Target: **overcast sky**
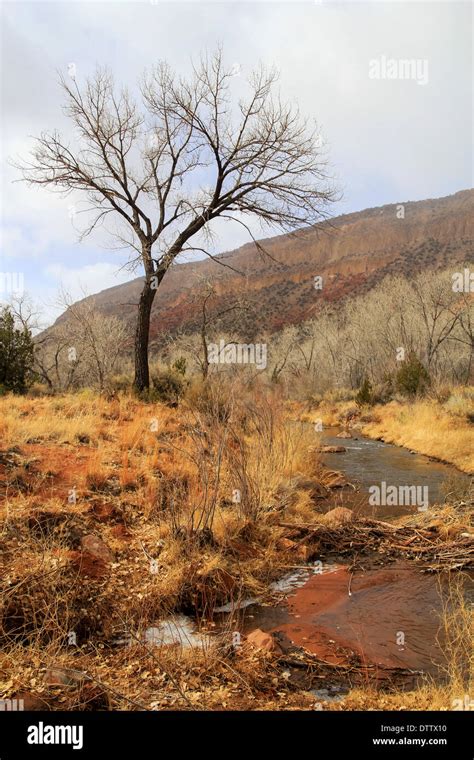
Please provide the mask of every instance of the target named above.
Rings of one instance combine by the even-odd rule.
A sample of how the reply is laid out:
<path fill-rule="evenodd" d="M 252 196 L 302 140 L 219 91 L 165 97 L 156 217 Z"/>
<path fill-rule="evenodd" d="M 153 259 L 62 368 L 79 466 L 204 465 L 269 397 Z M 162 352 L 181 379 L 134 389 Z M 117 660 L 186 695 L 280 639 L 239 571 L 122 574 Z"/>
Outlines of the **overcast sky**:
<path fill-rule="evenodd" d="M 0 257 L 0 272 L 24 272 L 25 289 L 36 299 L 46 303 L 49 319 L 55 315 L 51 303 L 61 283 L 78 297 L 81 287 L 92 293 L 130 278 L 130 274 L 118 271 L 125 257 L 105 249 L 103 234 L 79 243 L 68 209 L 71 202 L 47 191 L 13 182 L 17 173 L 6 164 L 9 157 L 27 156 L 32 136 L 57 127 L 67 135 L 56 72 L 74 62 L 78 84 L 91 74 L 97 63 L 109 65 L 118 80 L 132 87 L 145 67 L 162 58 L 184 72 L 191 58 L 222 43 L 226 59 L 243 79 L 260 60 L 279 69 L 282 96 L 299 104 L 302 112 L 317 120 L 326 141 L 333 173 L 344 195 L 333 213 L 344 213 L 386 203 L 440 197 L 472 186 L 472 6 L 470 2 L 333 2 L 329 0 L 309 0 L 305 2 L 100 2 L 2 2 L 1 74 L 2 230 Z M 384 79 L 384 59 L 417 61 L 418 77 Z M 218 250 L 229 250 L 247 241 L 241 225 L 219 227 Z"/>

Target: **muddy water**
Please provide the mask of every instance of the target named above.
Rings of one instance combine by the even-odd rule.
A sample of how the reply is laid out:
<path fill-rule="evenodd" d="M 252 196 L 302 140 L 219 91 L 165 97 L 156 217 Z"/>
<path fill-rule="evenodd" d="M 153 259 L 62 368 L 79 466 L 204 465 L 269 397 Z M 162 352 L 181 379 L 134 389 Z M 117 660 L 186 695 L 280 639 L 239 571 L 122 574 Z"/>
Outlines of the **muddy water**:
<path fill-rule="evenodd" d="M 256 628 L 277 634 L 279 640 L 301 647 L 333 665 L 346 665 L 353 654 L 376 671 L 376 680 L 388 677 L 398 669 L 410 670 L 415 678 L 424 673 L 441 680 L 445 663 L 442 614 L 447 585 L 445 577 L 421 573 L 416 567 L 398 564 L 351 575 L 346 566 L 326 566 L 323 574 L 317 574 L 308 569 L 297 572 L 279 582 L 273 589 L 284 595 L 280 604 L 273 606 L 250 604 L 241 614 L 239 625 L 244 634 Z M 443 484 L 454 475 L 468 482 L 469 478 L 451 467 L 405 449 L 359 436 L 349 439 L 336 438 L 340 429 L 327 429 L 322 437 L 322 445 L 344 445 L 346 453 L 323 455 L 325 466 L 342 472 L 349 482 L 356 484 L 357 491 L 345 488 L 337 491 L 326 505 L 326 510 L 338 504 L 350 507 L 361 513 L 388 520 L 417 511 L 417 506 L 369 506 L 369 487 L 385 481 L 388 486 L 428 486 L 428 505 L 444 502 Z M 413 686 L 413 678 L 406 685 Z"/>
<path fill-rule="evenodd" d="M 443 576 L 424 574 L 416 567 L 401 563 L 351 575 L 346 565 L 325 565 L 321 574 L 310 568 L 296 570 L 273 585 L 272 590 L 281 600 L 278 604 L 263 605 L 258 599 L 246 599 L 237 610 L 231 602 L 216 610 L 219 630 L 249 632 L 257 628 L 276 634 L 282 644 L 301 647 L 331 665 L 346 665 L 354 655 L 370 668 L 371 675 L 377 682 L 391 679 L 398 668 L 410 671 L 414 676 L 397 684 L 411 688 L 422 673 L 441 681 L 445 662 L 442 612 L 447 583 Z M 365 438 L 339 439 L 335 430 L 325 432 L 324 445 L 345 445 L 347 453 L 324 456 L 326 466 L 345 472 L 348 481 L 358 483 L 359 493 L 341 489 L 335 498 L 344 505 L 358 508 L 382 519 L 392 519 L 417 508 L 386 507 L 368 508 L 368 487 L 383 481 L 392 485 L 428 485 L 430 504 L 443 501 L 442 484 L 456 470 L 403 449 Z M 174 643 L 183 646 L 202 646 L 203 638 L 190 620 L 175 619 L 165 628 L 163 623 L 147 631 L 147 641 L 152 644 Z M 323 695 L 318 692 L 318 698 L 337 699 L 341 684 L 326 682 Z M 472 582 L 468 594 L 474 599 Z"/>
<path fill-rule="evenodd" d="M 345 453 L 323 455 L 323 462 L 327 468 L 342 471 L 349 481 L 357 486 L 358 493 L 336 493 L 331 500 L 335 504 L 342 504 L 357 509 L 358 512 L 386 520 L 417 511 L 417 506 L 406 505 L 392 506 L 372 506 L 368 504 L 370 486 L 380 485 L 382 481 L 391 486 L 414 486 L 427 487 L 428 505 L 445 502 L 443 485 L 452 477 L 468 483 L 469 476 L 459 472 L 453 467 L 430 459 L 422 454 L 412 453 L 407 449 L 367 438 L 354 433 L 355 438 L 349 439 L 337 438 L 338 428 L 327 428 L 321 439 L 322 445 L 343 445 L 346 449 Z"/>
<path fill-rule="evenodd" d="M 362 679 L 374 686 L 397 683 L 397 688 L 412 688 L 424 676 L 429 675 L 437 681 L 443 681 L 446 666 L 445 641 L 442 616 L 447 601 L 448 579 L 444 575 L 424 574 L 416 567 L 404 562 L 351 575 L 346 565 L 325 565 L 320 573 L 309 567 L 294 571 L 272 585 L 271 591 L 282 601 L 268 605 L 249 599 L 237 608 L 230 604 L 216 610 L 217 627 L 210 632 L 199 631 L 194 621 L 182 615 L 175 616 L 146 631 L 146 644 L 161 646 L 166 645 L 201 649 L 211 645 L 214 633 L 224 633 L 231 640 L 234 630 L 246 634 L 258 628 L 274 635 L 284 651 L 300 648 L 316 656 L 322 663 L 347 667 L 352 661 L 368 668 Z M 346 692 L 352 680 L 339 675 L 335 681 L 329 679 L 322 682 L 326 688 L 316 695 L 321 699 L 339 699 L 341 691 Z M 466 578 L 466 597 L 474 602 L 474 583 Z"/>
<path fill-rule="evenodd" d="M 281 635 L 288 641 L 309 651 L 328 663 L 343 665 L 353 653 L 363 661 L 384 671 L 399 668 L 436 675 L 444 662 L 441 619 L 443 582 L 433 575 L 423 575 L 417 570 L 405 565 L 397 565 L 351 575 L 345 566 L 335 566 L 320 574 L 303 574 L 303 585 L 295 589 L 277 606 L 249 606 L 243 615 L 242 630 L 247 632 L 256 628 Z"/>

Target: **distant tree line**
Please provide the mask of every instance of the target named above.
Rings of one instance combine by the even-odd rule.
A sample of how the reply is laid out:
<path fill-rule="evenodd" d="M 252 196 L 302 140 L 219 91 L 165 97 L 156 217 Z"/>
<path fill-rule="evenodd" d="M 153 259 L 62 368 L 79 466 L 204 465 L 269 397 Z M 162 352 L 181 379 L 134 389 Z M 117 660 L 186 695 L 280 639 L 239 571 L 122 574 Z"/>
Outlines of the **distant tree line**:
<path fill-rule="evenodd" d="M 164 347 L 153 354 L 152 381 L 155 397 L 176 400 L 186 387 L 185 377 L 199 376 L 203 382 L 217 373 L 233 375 L 240 373 L 250 381 L 253 376 L 259 376 L 264 382 L 281 384 L 290 395 L 318 394 L 337 387 L 358 390 L 361 399 L 398 392 L 414 395 L 440 383 L 465 384 L 472 382 L 474 338 L 474 300 L 471 293 L 452 290 L 452 271 L 422 273 L 412 280 L 390 276 L 368 293 L 345 301 L 339 306 L 325 305 L 314 319 L 272 334 L 264 333 L 253 338 L 266 346 L 268 364 L 264 370 L 251 366 L 209 363 L 208 348 L 211 343 L 248 343 L 242 317 L 249 312 L 249 305 L 241 298 L 230 300 L 225 311 L 216 299 L 214 286 L 206 280 L 192 296 L 200 305 L 201 323 L 194 332 L 164 337 Z M 63 294 L 66 313 L 51 329 L 33 337 L 34 315 L 22 302 L 3 309 L 0 325 L 0 387 L 22 393 L 35 379 L 51 392 L 74 390 L 83 387 L 93 387 L 101 390 L 127 390 L 133 387 L 133 368 L 131 358 L 133 339 L 120 319 L 98 312 L 92 298 L 76 303 Z M 223 318 L 229 310 L 233 314 L 234 330 L 225 332 Z"/>
<path fill-rule="evenodd" d="M 341 305 L 324 305 L 316 317 L 299 325 L 288 326 L 278 333 L 261 335 L 258 340 L 268 344 L 268 363 L 267 374 L 273 382 L 288 383 L 289 390 L 323 392 L 336 386 L 359 390 L 365 381 L 395 391 L 402 387 L 424 389 L 431 381 L 464 384 L 472 382 L 474 338 L 474 298 L 470 292 L 456 292 L 452 286 L 452 270 L 420 274 L 411 280 L 398 276 L 389 276 L 367 294 L 345 300 Z M 198 372 L 202 362 L 199 334 L 175 337 L 171 343 L 174 355 L 185 355 L 189 367 Z M 229 341 L 239 340 L 238 325 L 235 331 L 224 335 L 217 328 L 209 332 L 208 341 L 223 337 Z M 215 366 L 212 371 L 242 371 L 241 367 L 232 368 Z M 419 377 L 417 386 L 413 376 Z"/>

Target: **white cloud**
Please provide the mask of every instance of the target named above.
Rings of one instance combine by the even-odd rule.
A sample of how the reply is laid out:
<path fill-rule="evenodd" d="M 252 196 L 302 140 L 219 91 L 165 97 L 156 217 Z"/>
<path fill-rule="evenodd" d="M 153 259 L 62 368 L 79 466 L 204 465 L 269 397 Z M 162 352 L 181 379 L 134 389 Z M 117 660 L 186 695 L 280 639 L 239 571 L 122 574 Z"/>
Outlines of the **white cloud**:
<path fill-rule="evenodd" d="M 119 271 L 119 266 L 109 263 L 101 262 L 76 268 L 70 268 L 61 264 L 55 264 L 47 266 L 44 271 L 49 277 L 53 278 L 58 289 L 63 288 L 75 299 L 79 299 L 85 296 L 128 281 L 130 278 L 130 273 L 123 270 Z"/>
<path fill-rule="evenodd" d="M 68 63 L 75 63 L 79 83 L 99 63 L 110 65 L 118 81 L 133 85 L 145 67 L 162 57 L 182 71 L 189 68 L 189 58 L 222 42 L 228 62 L 242 67 L 236 84 L 239 89 L 258 60 L 281 69 L 281 95 L 299 103 L 302 113 L 318 120 L 330 149 L 330 159 L 347 195 L 339 210 L 348 211 L 382 203 L 444 195 L 471 185 L 471 127 L 472 77 L 470 69 L 470 9 L 467 3 L 214 2 L 204 3 L 82 2 L 2 3 L 3 20 L 2 113 L 2 157 L 25 155 L 30 144 L 29 135 L 56 128 L 73 137 L 62 112 L 55 70 L 67 71 Z M 72 200 L 12 181 L 19 175 L 7 165 L 2 174 L 3 257 L 28 262 L 35 257 L 35 271 L 42 260 L 49 262 L 43 273 L 77 291 L 80 280 L 93 292 L 131 278 L 127 272 L 114 277 L 119 264 L 104 261 L 105 231 L 98 231 L 84 244 L 76 245 L 77 233 L 67 211 Z M 429 60 L 429 82 L 424 88 L 411 81 L 376 81 L 368 79 L 369 61 L 382 55 Z M 219 250 L 231 250 L 249 239 L 241 225 L 218 222 Z M 38 276 L 37 291 L 42 292 L 51 285 Z M 252 224 L 253 233 L 260 236 L 259 224 Z M 68 266 L 72 254 L 76 265 Z"/>

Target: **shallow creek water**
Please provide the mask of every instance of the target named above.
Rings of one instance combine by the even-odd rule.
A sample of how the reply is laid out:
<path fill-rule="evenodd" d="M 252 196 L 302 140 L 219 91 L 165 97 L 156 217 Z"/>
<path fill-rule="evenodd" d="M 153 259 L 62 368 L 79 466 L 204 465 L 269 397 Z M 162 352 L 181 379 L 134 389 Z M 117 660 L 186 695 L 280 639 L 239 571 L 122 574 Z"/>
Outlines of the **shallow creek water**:
<path fill-rule="evenodd" d="M 441 678 L 445 660 L 441 617 L 446 580 L 443 576 L 422 573 L 412 565 L 397 563 L 351 575 L 345 565 L 324 565 L 320 573 L 310 567 L 297 569 L 273 585 L 271 590 L 279 601 L 273 604 L 263 604 L 257 599 L 243 600 L 237 609 L 230 603 L 217 609 L 218 630 L 237 630 L 245 634 L 257 628 L 277 634 L 279 639 L 306 650 L 333 665 L 343 665 L 352 652 L 374 669 L 386 673 L 400 668 Z M 327 467 L 342 471 L 349 481 L 356 483 L 357 493 L 352 489 L 339 491 L 333 502 L 327 501 L 326 510 L 339 503 L 383 520 L 390 520 L 400 515 L 416 511 L 416 507 L 368 507 L 368 486 L 384 481 L 394 485 L 428 485 L 430 504 L 443 501 L 442 485 L 455 470 L 448 466 L 401 448 L 360 437 L 349 439 L 337 438 L 337 428 L 324 433 L 322 442 L 326 445 L 344 445 L 346 453 L 324 455 L 324 462 Z M 190 619 L 177 616 L 147 630 L 146 641 L 157 644 L 172 643 L 185 647 L 207 645 L 208 636 L 198 632 Z M 328 684 L 326 697 L 337 698 L 338 686 Z"/>
<path fill-rule="evenodd" d="M 469 476 L 458 471 L 452 466 L 433 460 L 421 454 L 411 452 L 407 449 L 364 437 L 354 432 L 354 437 L 349 439 L 337 438 L 338 428 L 327 428 L 321 438 L 322 445 L 345 446 L 346 453 L 324 454 L 322 458 L 325 466 L 331 469 L 342 471 L 347 480 L 356 486 L 358 492 L 349 493 L 345 490 L 332 496 L 334 503 L 341 503 L 345 506 L 356 507 L 358 512 L 384 520 L 396 518 L 401 515 L 417 512 L 417 508 L 409 505 L 393 506 L 371 506 L 368 502 L 370 487 L 384 482 L 388 485 L 397 487 L 404 486 L 426 487 L 429 505 L 444 502 L 446 485 L 453 476 L 456 480 L 468 482 Z"/>
<path fill-rule="evenodd" d="M 257 605 L 248 607 L 242 617 L 242 628 L 245 633 L 257 627 L 269 632 L 279 632 L 288 640 L 314 654 L 328 663 L 343 665 L 348 658 L 344 652 L 357 654 L 362 660 L 384 669 L 405 668 L 435 675 L 443 661 L 443 637 L 440 628 L 441 597 L 443 583 L 437 576 L 420 574 L 417 570 L 402 564 L 398 564 L 355 574 L 352 578 L 346 566 L 332 566 L 322 573 L 301 574 L 301 584 L 276 606 Z"/>

